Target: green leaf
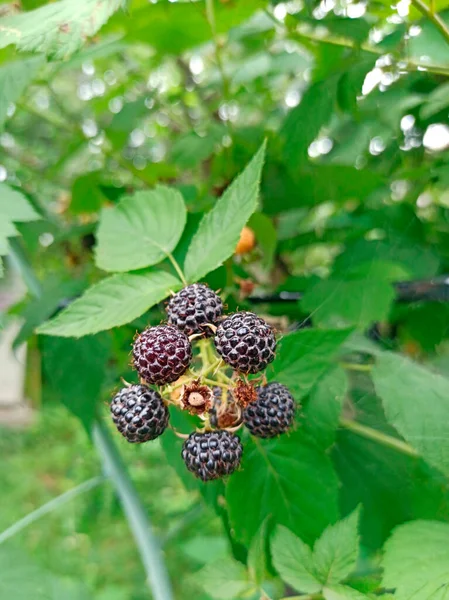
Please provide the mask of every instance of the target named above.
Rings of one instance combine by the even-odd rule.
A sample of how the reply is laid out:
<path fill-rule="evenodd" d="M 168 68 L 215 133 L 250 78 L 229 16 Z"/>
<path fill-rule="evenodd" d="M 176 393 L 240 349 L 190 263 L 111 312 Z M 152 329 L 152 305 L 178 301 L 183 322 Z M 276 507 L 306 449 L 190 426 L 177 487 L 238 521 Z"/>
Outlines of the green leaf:
<path fill-rule="evenodd" d="M 177 190 L 164 186 L 158 186 L 152 191 L 140 191 L 131 196 L 125 197 L 115 208 L 103 209 L 97 234 L 96 263 L 100 268 L 109 271 L 126 271 L 138 269 L 153 265 L 163 260 L 174 249 L 180 238 L 186 222 L 186 211 L 183 197 Z"/>
<path fill-rule="evenodd" d="M 256 210 L 265 149 L 265 142 L 242 173 L 231 184 L 209 212 L 203 218 L 190 244 L 184 264 L 185 274 L 188 281 L 196 281 L 218 267 L 233 254 L 242 230 L 252 213 Z"/>
<path fill-rule="evenodd" d="M 10 104 L 19 100 L 24 91 L 34 78 L 44 61 L 41 56 L 26 60 L 10 62 L 0 68 L 0 130 L 2 129 L 7 117 L 7 110 Z"/>
<path fill-rule="evenodd" d="M 248 226 L 254 231 L 256 238 L 257 246 L 261 248 L 263 255 L 262 264 L 264 268 L 271 269 L 273 264 L 276 250 L 277 240 L 277 231 L 271 219 L 266 215 L 262 213 L 254 213 L 248 221 Z"/>
<path fill-rule="evenodd" d="M 40 217 L 22 193 L 12 188 L 5 184 L 0 183 L 0 255 L 8 254 L 9 246 L 8 238 L 17 236 L 20 234 L 13 223 L 27 222 L 40 219 Z M 3 264 L 0 262 L 0 277 L 3 273 Z"/>
<path fill-rule="evenodd" d="M 341 585 L 333 585 L 328 587 L 324 588 L 322 593 L 325 600 L 370 600 L 370 597 L 363 593 L 347 586 Z M 383 600 L 387 598 L 383 595 L 377 597 Z"/>
<path fill-rule="evenodd" d="M 26 341 L 33 335 L 35 329 L 43 322 L 54 314 L 58 307 L 59 303 L 63 300 L 69 299 L 78 294 L 83 289 L 83 284 L 80 280 L 61 281 L 59 278 L 45 283 L 41 296 L 37 298 L 32 298 L 25 308 L 21 313 L 21 316 L 24 320 L 20 330 L 15 339 L 12 348 L 16 348 Z"/>
<path fill-rule="evenodd" d="M 384 575 L 382 584 L 387 588 L 395 588 L 396 592 L 394 597 L 398 600 L 446 600 L 449 596 L 449 546 L 447 542 L 449 538 L 449 525 L 441 522 L 420 520 L 407 523 L 396 528 L 385 546 L 385 554 L 383 560 Z"/>
<path fill-rule="evenodd" d="M 284 336 L 278 345 L 276 360 L 267 373 L 270 380 L 280 382 L 288 386 L 296 400 L 299 400 L 307 394 L 316 382 L 325 372 L 329 367 L 342 344 L 350 334 L 352 330 L 330 330 L 326 331 L 309 329 L 304 329 L 297 332 Z"/>
<path fill-rule="evenodd" d="M 320 445 L 326 448 L 330 446 L 334 443 L 339 421 L 340 415 L 347 391 L 348 383 L 345 371 L 340 367 L 337 366 L 324 375 L 311 392 L 308 400 L 303 410 L 303 426 L 305 431 Z"/>
<path fill-rule="evenodd" d="M 35 220 L 40 218 L 23 193 L 10 187 L 4 183 L 0 183 L 0 221 L 21 222 L 26 222 Z"/>
<path fill-rule="evenodd" d="M 387 419 L 408 442 L 421 454 L 423 458 L 446 474 L 449 474 L 449 399 L 447 391 L 449 383 L 447 379 L 404 357 L 391 353 L 386 353 L 378 358 L 372 375 L 376 391 L 382 401 Z"/>
<path fill-rule="evenodd" d="M 129 38 L 141 40 L 146 44 L 150 44 L 159 54 L 179 55 L 186 49 L 200 45 L 211 39 L 211 29 L 207 17 L 207 12 L 204 0 L 199 0 L 198 4 L 187 2 L 159 2 L 149 7 L 145 4 L 138 10 L 133 10 L 130 16 L 127 29 Z M 217 2 L 215 6 L 215 18 L 217 33 L 224 33 L 242 21 L 247 20 L 256 10 L 264 8 L 264 3 L 260 0 L 247 0 L 236 2 Z"/>
<path fill-rule="evenodd" d="M 74 182 L 72 188 L 72 196 L 70 206 L 70 211 L 74 214 L 95 213 L 99 211 L 107 199 L 100 189 L 99 184 L 101 173 L 99 172 L 92 172 L 78 177 Z"/>
<path fill-rule="evenodd" d="M 324 327 L 345 327 L 354 325 L 363 330 L 372 323 L 385 320 L 388 316 L 395 294 L 390 274 L 384 262 L 377 263 L 366 263 L 362 269 L 352 275 L 347 273 L 341 276 L 335 275 L 314 285 L 306 291 L 301 303 L 303 309 L 312 314 L 313 322 Z"/>
<path fill-rule="evenodd" d="M 76 300 L 65 310 L 54 319 L 40 326 L 37 331 L 40 334 L 68 337 L 80 337 L 123 325 L 140 316 L 155 304 L 168 296 L 171 290 L 176 291 L 182 287 L 181 282 L 173 276 L 163 271 L 151 271 L 146 273 L 132 274 L 117 274 L 105 279 L 88 289 L 82 297 Z"/>
<path fill-rule="evenodd" d="M 40 7 L 35 10 L 6 17 L 0 20 L 0 49 L 13 44 L 20 50 L 30 52 L 40 52 L 56 59 L 63 59 L 74 53 L 84 44 L 86 39 L 96 33 L 115 11 L 125 6 L 125 0 L 63 0 Z"/>
<path fill-rule="evenodd" d="M 282 526 L 278 526 L 271 544 L 273 564 L 283 581 L 292 586 L 295 590 L 307 593 L 315 593 L 320 591 L 322 586 L 320 581 L 315 577 L 312 554 L 310 547 L 286 528 Z"/>
<path fill-rule="evenodd" d="M 327 528 L 314 546 L 313 557 L 314 570 L 317 578 L 321 581 L 324 586 L 331 584 L 337 583 L 347 578 L 355 568 L 358 554 L 359 544 L 358 528 L 359 510 L 357 509 L 348 517 Z"/>
<path fill-rule="evenodd" d="M 246 444 L 241 470 L 234 474 L 227 485 L 226 494 L 231 522 L 237 539 L 248 546 L 267 515 L 272 515 L 273 524 L 283 524 L 306 541 L 314 541 L 329 523 L 335 521 L 338 515 L 337 500 L 338 483 L 328 457 L 311 443 L 305 440 L 302 431 L 296 431 L 290 435 L 268 441 L 253 438 Z"/>
<path fill-rule="evenodd" d="M 218 143 L 220 143 L 226 130 L 222 126 L 211 128 L 205 136 L 199 136 L 196 132 L 191 131 L 180 137 L 174 141 L 171 151 L 171 161 L 180 167 L 188 169 L 193 168 L 208 158 L 212 155 Z"/>
<path fill-rule="evenodd" d="M 241 597 L 241 594 L 248 590 L 250 587 L 246 570 L 243 565 L 231 558 L 220 558 L 217 562 L 206 565 L 194 578 L 200 581 L 202 586 L 211 597 L 221 600 L 231 600 Z"/>
<path fill-rule="evenodd" d="M 427 119 L 433 116 L 438 113 L 442 110 L 449 106 L 449 83 L 443 83 L 430 93 L 426 96 L 426 100 L 420 110 L 420 117 L 423 119 Z"/>
<path fill-rule="evenodd" d="M 250 579 L 260 589 L 265 577 L 267 564 L 266 555 L 266 546 L 267 528 L 269 517 L 267 517 L 260 527 L 253 540 L 249 549 L 247 563 Z"/>
<path fill-rule="evenodd" d="M 81 340 L 58 338 L 45 338 L 42 352 L 43 367 L 48 383 L 55 392 L 62 403 L 76 416 L 82 421 L 88 431 L 94 419 L 102 387 L 106 374 L 106 366 L 110 353 L 110 339 L 105 333 L 95 336 L 89 336 Z"/>
<path fill-rule="evenodd" d="M 299 105 L 289 112 L 285 120 L 280 133 L 284 140 L 284 157 L 287 165 L 296 171 L 308 161 L 308 149 L 310 145 L 318 135 L 322 127 L 332 118 L 336 92 L 336 81 L 334 77 L 314 84 L 306 91 Z"/>

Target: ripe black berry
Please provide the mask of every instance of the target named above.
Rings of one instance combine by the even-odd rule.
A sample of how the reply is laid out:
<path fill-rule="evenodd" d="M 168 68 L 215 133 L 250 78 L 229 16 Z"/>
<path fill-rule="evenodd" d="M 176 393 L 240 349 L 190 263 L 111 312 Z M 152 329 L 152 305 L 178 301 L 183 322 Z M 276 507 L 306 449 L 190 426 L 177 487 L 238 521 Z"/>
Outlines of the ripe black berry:
<path fill-rule="evenodd" d="M 190 342 L 187 336 L 175 327 L 166 325 L 147 328 L 135 340 L 133 348 L 134 365 L 142 379 L 151 384 L 162 385 L 176 381 L 189 367 L 192 357 L 192 350 Z"/>
<path fill-rule="evenodd" d="M 293 423 L 295 411 L 295 402 L 287 387 L 279 383 L 274 382 L 264 386 L 257 388 L 257 400 L 247 406 L 243 413 L 243 422 L 252 434 L 257 437 L 264 438 L 271 438 L 287 431 Z"/>
<path fill-rule="evenodd" d="M 276 341 L 272 328 L 261 318 L 250 312 L 238 312 L 223 320 L 217 329 L 216 335 L 214 339 L 217 350 L 227 364 L 242 373 L 256 373 L 264 369 L 274 358 L 274 353 L 276 346 Z"/>
<path fill-rule="evenodd" d="M 235 435 L 225 430 L 219 430 L 203 433 L 193 432 L 183 444 L 182 457 L 189 471 L 202 480 L 205 481 L 221 478 L 234 472 L 239 466 L 242 454 L 243 448 L 239 438 Z"/>
<path fill-rule="evenodd" d="M 212 330 L 206 324 L 208 323 L 215 324 L 222 314 L 223 306 L 221 299 L 216 293 L 203 284 L 192 284 L 183 289 L 171 298 L 167 307 L 168 320 L 170 324 L 176 326 L 188 336 L 199 333 L 208 336 L 212 336 Z"/>
<path fill-rule="evenodd" d="M 113 421 L 121 434 L 131 443 L 140 443 L 155 439 L 161 435 L 167 427 L 169 420 L 169 412 L 158 392 L 142 385 L 134 385 L 122 389 L 112 400 L 110 407 Z"/>

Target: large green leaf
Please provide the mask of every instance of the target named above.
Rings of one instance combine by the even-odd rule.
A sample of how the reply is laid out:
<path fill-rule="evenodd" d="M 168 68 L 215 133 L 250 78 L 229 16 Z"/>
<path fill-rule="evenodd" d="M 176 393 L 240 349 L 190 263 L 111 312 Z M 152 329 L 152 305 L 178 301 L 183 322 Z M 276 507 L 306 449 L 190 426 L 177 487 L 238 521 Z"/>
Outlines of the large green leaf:
<path fill-rule="evenodd" d="M 179 54 L 188 48 L 201 45 L 212 38 L 210 25 L 207 18 L 207 11 L 204 0 L 200 0 L 194 3 L 190 2 L 159 2 L 149 7 L 145 2 L 141 3 L 140 9 L 132 11 L 127 28 L 127 34 L 130 39 L 136 39 L 152 46 L 161 54 Z M 235 2 L 219 2 L 215 3 L 216 28 L 218 33 L 224 33 L 235 25 L 248 18 L 258 9 L 265 7 L 262 0 L 239 0 Z M 117 17 L 111 25 L 123 26 L 123 20 Z"/>
<path fill-rule="evenodd" d="M 347 578 L 349 574 L 353 571 L 356 565 L 359 544 L 358 527 L 359 510 L 355 510 L 351 515 L 326 529 L 314 546 L 313 558 L 314 568 L 317 577 L 325 586 L 337 583 Z"/>
<path fill-rule="evenodd" d="M 85 427 L 89 430 L 95 416 L 102 386 L 106 376 L 106 366 L 110 353 L 110 340 L 106 333 L 95 336 L 90 336 L 80 340 L 59 338 L 45 338 L 42 351 L 43 363 L 43 368 L 48 382 L 60 401 L 76 416 L 82 421 Z"/>
<path fill-rule="evenodd" d="M 404 357 L 391 353 L 386 353 L 378 358 L 372 374 L 376 391 L 382 400 L 387 419 L 408 442 L 421 454 L 423 458 L 446 474 L 449 474 L 449 397 L 447 392 L 449 383 L 446 378 Z"/>
<path fill-rule="evenodd" d="M 395 526 L 413 518 L 433 518 L 436 513 L 443 519 L 449 518 L 449 490 L 442 483 L 444 479 L 439 471 L 428 466 L 425 462 L 386 447 L 351 431 L 339 428 L 332 456 L 341 483 L 340 500 L 341 509 L 345 513 L 352 511 L 359 505 L 363 506 L 360 523 L 360 530 L 363 546 L 373 551 L 381 548 Z M 350 405 L 353 416 L 358 422 L 379 432 L 394 437 L 397 433 L 386 421 L 381 401 L 375 394 L 371 380 L 364 374 L 351 373 Z"/>
<path fill-rule="evenodd" d="M 341 345 L 350 334 L 351 330 L 320 330 L 304 329 L 283 337 L 278 346 L 276 359 L 272 366 L 267 373 L 270 380 L 279 381 L 289 387 L 296 399 L 299 400 L 308 393 L 316 382 L 330 366 Z"/>
<path fill-rule="evenodd" d="M 333 444 L 338 426 L 340 415 L 347 391 L 348 383 L 345 372 L 342 368 L 337 366 L 332 369 L 321 378 L 311 392 L 303 410 L 303 428 L 318 444 L 326 448 Z"/>
<path fill-rule="evenodd" d="M 184 265 L 186 278 L 190 281 L 196 281 L 222 264 L 228 257 L 232 255 L 238 242 L 241 230 L 257 207 L 259 187 L 265 151 L 264 143 L 242 173 L 230 185 L 214 206 L 202 219 L 189 247 Z"/>
<path fill-rule="evenodd" d="M 272 515 L 272 523 L 284 525 L 308 542 L 314 540 L 330 522 L 336 521 L 338 515 L 337 502 L 337 480 L 328 457 L 310 442 L 306 441 L 301 431 L 297 431 L 288 436 L 268 441 L 253 438 L 246 444 L 241 469 L 230 478 L 226 492 L 230 517 L 237 539 L 248 546 L 267 515 Z"/>
<path fill-rule="evenodd" d="M 154 190 L 137 192 L 132 196 L 125 197 L 116 207 L 103 210 L 97 234 L 96 262 L 99 267 L 107 271 L 116 271 L 120 272 L 138 269 L 153 265 L 163 260 L 174 249 L 180 238 L 186 222 L 186 211 L 183 197 L 177 190 L 164 186 L 157 186 Z"/>
<path fill-rule="evenodd" d="M 449 546 L 447 542 L 449 535 L 449 525 L 441 522 L 419 520 L 407 523 L 396 528 L 385 546 L 385 554 L 383 560 L 384 575 L 382 584 L 387 588 L 395 588 L 396 592 L 394 597 L 400 600 L 447 600 L 449 596 Z"/>
<path fill-rule="evenodd" d="M 31 59 L 20 61 L 16 61 L 6 64 L 0 68 L 0 130 L 1 130 L 7 117 L 7 110 L 10 104 L 16 102 L 36 75 L 40 67 L 43 63 L 43 59 L 39 56 Z"/>
<path fill-rule="evenodd" d="M 274 565 L 283 579 L 298 591 L 310 593 L 320 592 L 323 587 L 339 583 L 344 579 L 354 570 L 357 558 L 359 541 L 358 534 L 358 509 L 345 519 L 327 528 L 316 542 L 313 550 L 298 537 L 284 527 L 278 527 L 272 543 L 272 552 Z"/>
<path fill-rule="evenodd" d="M 345 327 L 354 325 L 363 330 L 373 322 L 386 320 L 396 293 L 390 280 L 392 279 L 390 265 L 381 262 L 365 263 L 364 269 L 359 269 L 356 273 L 333 276 L 310 287 L 305 294 L 301 303 L 304 310 L 311 313 L 313 322 L 325 327 Z M 404 271 L 397 268 L 398 278 Z"/>
<path fill-rule="evenodd" d="M 125 0 L 61 0 L 41 7 L 32 11 L 6 17 L 0 20 L 0 49 L 14 43 L 19 50 L 40 52 L 57 59 L 62 59 L 68 57 L 82 46 L 87 38 L 95 34 L 116 10 L 125 6 Z"/>
<path fill-rule="evenodd" d="M 117 274 L 105 279 L 88 289 L 82 297 L 76 300 L 65 310 L 52 320 L 39 327 L 37 332 L 41 334 L 69 337 L 80 337 L 123 325 L 138 317 L 155 304 L 168 296 L 171 290 L 176 291 L 182 287 L 181 282 L 173 276 L 163 271 L 152 271 L 147 273 L 131 274 Z"/>
<path fill-rule="evenodd" d="M 286 528 L 282 526 L 278 526 L 271 543 L 273 563 L 277 571 L 283 580 L 297 590 L 307 593 L 315 593 L 320 591 L 322 587 L 321 583 L 317 578 L 314 571 L 312 549 L 299 538 Z"/>

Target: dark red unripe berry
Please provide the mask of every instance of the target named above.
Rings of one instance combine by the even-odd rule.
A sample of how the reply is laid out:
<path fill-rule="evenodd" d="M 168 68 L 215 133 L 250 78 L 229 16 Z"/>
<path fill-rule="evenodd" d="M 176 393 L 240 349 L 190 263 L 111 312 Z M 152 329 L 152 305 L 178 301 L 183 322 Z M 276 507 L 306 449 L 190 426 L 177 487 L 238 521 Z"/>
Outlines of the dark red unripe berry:
<path fill-rule="evenodd" d="M 163 433 L 167 426 L 169 421 L 169 412 L 158 392 L 142 385 L 134 385 L 124 388 L 118 392 L 112 400 L 110 408 L 113 420 L 119 432 L 131 443 L 142 443 L 157 438 Z"/>
<path fill-rule="evenodd" d="M 176 381 L 189 367 L 192 357 L 192 350 L 190 342 L 187 336 L 175 327 L 166 325 L 147 328 L 136 339 L 133 346 L 134 365 L 141 378 L 150 384 L 163 385 Z"/>
<path fill-rule="evenodd" d="M 276 342 L 273 330 L 263 319 L 250 312 L 238 312 L 223 320 L 218 327 L 214 340 L 217 350 L 227 364 L 236 370 L 243 373 L 256 373 L 264 369 L 274 358 L 275 354 Z"/>
<path fill-rule="evenodd" d="M 239 438 L 235 435 L 225 430 L 219 430 L 203 433 L 193 432 L 183 444 L 182 457 L 187 467 L 195 476 L 204 481 L 212 480 L 221 478 L 234 472 L 240 464 L 243 448 Z"/>
<path fill-rule="evenodd" d="M 212 329 L 205 324 L 209 323 L 214 325 L 220 317 L 222 313 L 223 307 L 222 301 L 218 295 L 204 284 L 193 284 L 186 287 L 172 297 L 167 305 L 167 309 L 168 320 L 170 324 L 176 326 L 189 336 L 193 334 L 202 334 L 207 337 L 213 334 Z"/>
<path fill-rule="evenodd" d="M 263 438 L 272 438 L 289 430 L 293 423 L 295 412 L 295 402 L 287 387 L 279 383 L 274 382 L 267 385 L 257 388 L 257 400 L 246 407 L 243 413 L 243 422 L 253 436 Z"/>

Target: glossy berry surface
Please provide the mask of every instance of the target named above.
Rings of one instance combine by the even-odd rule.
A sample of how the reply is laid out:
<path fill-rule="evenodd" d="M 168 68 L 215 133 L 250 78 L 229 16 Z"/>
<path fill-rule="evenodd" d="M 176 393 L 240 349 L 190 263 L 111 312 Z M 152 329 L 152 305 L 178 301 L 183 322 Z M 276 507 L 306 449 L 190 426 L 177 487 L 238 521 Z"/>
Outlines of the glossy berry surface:
<path fill-rule="evenodd" d="M 236 370 L 243 373 L 256 373 L 264 369 L 275 357 L 276 342 L 273 330 L 263 319 L 250 312 L 238 312 L 223 320 L 218 327 L 214 340 L 217 350 L 227 364 Z"/>
<path fill-rule="evenodd" d="M 224 430 L 219 430 L 203 433 L 195 432 L 191 434 L 188 439 L 184 442 L 182 452 L 182 457 L 187 467 L 195 476 L 204 481 L 208 481 L 221 478 L 232 473 L 239 467 L 243 449 L 240 440 L 236 435 Z"/>
<path fill-rule="evenodd" d="M 243 413 L 243 422 L 253 436 L 263 438 L 271 438 L 286 432 L 290 429 L 293 423 L 295 414 L 295 402 L 287 387 L 279 383 L 274 382 L 264 386 L 257 388 L 257 400 L 246 407 Z"/>
<path fill-rule="evenodd" d="M 177 327 L 189 336 L 193 334 L 202 334 L 210 337 L 213 333 L 206 323 L 215 324 L 222 314 L 223 306 L 221 299 L 215 292 L 203 284 L 193 284 L 186 287 L 172 297 L 167 306 L 168 323 Z"/>
<path fill-rule="evenodd" d="M 131 443 L 143 443 L 154 439 L 158 437 L 163 433 L 167 426 L 169 421 L 169 412 L 158 392 L 142 385 L 134 385 L 124 388 L 118 392 L 112 400 L 110 408 L 113 421 L 120 433 Z"/>
<path fill-rule="evenodd" d="M 151 384 L 162 385 L 176 381 L 188 368 L 192 359 L 192 348 L 188 337 L 177 328 L 169 325 L 161 325 L 146 329 L 136 339 L 133 346 L 133 352 L 134 366 L 142 379 Z"/>

